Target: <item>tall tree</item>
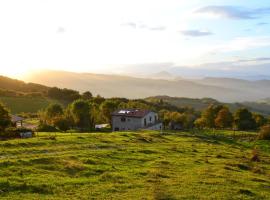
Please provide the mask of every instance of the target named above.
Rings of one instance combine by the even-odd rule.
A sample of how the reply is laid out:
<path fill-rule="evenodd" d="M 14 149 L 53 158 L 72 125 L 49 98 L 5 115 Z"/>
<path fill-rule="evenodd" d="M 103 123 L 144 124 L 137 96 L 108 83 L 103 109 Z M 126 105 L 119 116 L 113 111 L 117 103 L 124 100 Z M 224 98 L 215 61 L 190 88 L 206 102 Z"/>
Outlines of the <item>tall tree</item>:
<path fill-rule="evenodd" d="M 212 104 L 210 105 L 209 105 L 207 109 L 202 112 L 202 117 L 206 127 L 209 128 L 215 128 L 215 120 L 219 111 L 224 107 L 220 105 L 216 106 Z"/>
<path fill-rule="evenodd" d="M 100 109 L 102 113 L 102 115 L 104 118 L 104 119 L 107 123 L 111 123 L 111 116 L 112 112 L 114 112 L 118 107 L 118 102 L 114 100 L 106 100 L 100 105 Z"/>
<path fill-rule="evenodd" d="M 87 101 L 80 99 L 74 101 L 69 108 L 70 108 L 70 113 L 73 119 L 75 126 L 76 126 L 82 130 L 91 128 L 91 120 L 90 109 L 90 105 Z"/>
<path fill-rule="evenodd" d="M 223 107 L 218 113 L 216 118 L 215 121 L 215 126 L 219 128 L 231 128 L 232 126 L 233 120 L 233 116 L 232 114 L 227 107 Z"/>
<path fill-rule="evenodd" d="M 237 128 L 239 130 L 252 130 L 256 128 L 256 124 L 255 120 L 254 120 L 251 112 L 245 108 L 241 108 L 237 110 L 234 115 L 234 120 L 235 128 Z"/>
<path fill-rule="evenodd" d="M 54 126 L 54 124 L 55 120 L 62 116 L 64 112 L 63 109 L 60 104 L 51 104 L 44 110 L 46 111 L 41 111 L 40 114 L 40 118 L 42 123 Z"/>
<path fill-rule="evenodd" d="M 259 128 L 265 125 L 266 123 L 267 125 L 267 119 L 262 115 L 255 113 L 253 113 L 253 119 L 254 119 L 256 124 L 256 128 Z"/>
<path fill-rule="evenodd" d="M 9 112 L 7 108 L 1 103 L 0 104 L 0 131 L 4 131 L 5 129 L 6 128 L 11 125 L 11 117 Z"/>

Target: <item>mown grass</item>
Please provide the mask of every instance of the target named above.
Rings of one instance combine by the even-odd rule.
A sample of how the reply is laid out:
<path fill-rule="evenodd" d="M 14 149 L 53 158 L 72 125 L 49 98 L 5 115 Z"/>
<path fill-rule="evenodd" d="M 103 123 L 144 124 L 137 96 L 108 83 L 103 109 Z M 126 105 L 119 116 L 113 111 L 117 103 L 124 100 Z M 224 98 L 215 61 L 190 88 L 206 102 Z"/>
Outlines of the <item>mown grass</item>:
<path fill-rule="evenodd" d="M 19 139 L 0 142 L 0 198 L 5 199 L 270 199 L 270 160 L 269 149 L 270 143 L 266 141 L 257 141 L 251 136 L 246 139 L 245 134 L 250 134 L 254 136 L 255 133 L 236 133 L 244 138 L 237 137 L 231 132 L 225 131 L 217 132 L 172 132 L 168 133 L 148 132 L 95 133 L 74 133 L 70 134 L 54 133 L 39 133 L 37 138 L 27 139 Z M 251 161 L 252 151 L 255 147 L 259 150 L 260 163 Z"/>

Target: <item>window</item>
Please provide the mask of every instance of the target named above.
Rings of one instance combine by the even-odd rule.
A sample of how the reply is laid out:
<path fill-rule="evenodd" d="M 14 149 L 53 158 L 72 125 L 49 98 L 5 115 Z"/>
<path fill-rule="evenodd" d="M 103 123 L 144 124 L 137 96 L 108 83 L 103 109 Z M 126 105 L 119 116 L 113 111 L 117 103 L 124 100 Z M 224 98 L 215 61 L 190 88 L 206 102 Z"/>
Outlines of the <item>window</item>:
<path fill-rule="evenodd" d="M 155 123 L 157 120 L 157 115 L 155 115 Z"/>
<path fill-rule="evenodd" d="M 125 122 L 126 120 L 126 118 L 125 117 L 121 117 L 121 122 Z"/>
<path fill-rule="evenodd" d="M 149 119 L 150 123 L 152 121 L 152 117 L 150 115 Z"/>
<path fill-rule="evenodd" d="M 146 126 L 147 125 L 146 118 L 144 118 L 144 126 Z"/>
<path fill-rule="evenodd" d="M 119 128 L 117 127 L 115 127 L 114 131 L 119 131 Z"/>

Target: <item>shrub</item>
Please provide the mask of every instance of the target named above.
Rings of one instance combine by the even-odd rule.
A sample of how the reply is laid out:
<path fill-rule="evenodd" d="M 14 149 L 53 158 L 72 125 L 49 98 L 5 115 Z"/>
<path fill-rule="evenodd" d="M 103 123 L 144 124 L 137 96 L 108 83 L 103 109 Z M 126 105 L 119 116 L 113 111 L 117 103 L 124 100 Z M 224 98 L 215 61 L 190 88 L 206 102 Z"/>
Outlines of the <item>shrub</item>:
<path fill-rule="evenodd" d="M 266 125 L 262 127 L 261 127 L 258 137 L 259 139 L 264 140 L 270 140 L 270 125 Z"/>
<path fill-rule="evenodd" d="M 24 128 L 20 128 L 10 127 L 6 129 L 5 128 L 5 132 L 1 132 L 0 137 L 7 138 L 17 138 L 21 137 L 20 134 L 20 133 L 31 132 L 33 131 L 30 129 Z"/>
<path fill-rule="evenodd" d="M 40 124 L 37 129 L 37 131 L 44 132 L 54 132 L 58 130 L 54 127 L 46 124 Z"/>

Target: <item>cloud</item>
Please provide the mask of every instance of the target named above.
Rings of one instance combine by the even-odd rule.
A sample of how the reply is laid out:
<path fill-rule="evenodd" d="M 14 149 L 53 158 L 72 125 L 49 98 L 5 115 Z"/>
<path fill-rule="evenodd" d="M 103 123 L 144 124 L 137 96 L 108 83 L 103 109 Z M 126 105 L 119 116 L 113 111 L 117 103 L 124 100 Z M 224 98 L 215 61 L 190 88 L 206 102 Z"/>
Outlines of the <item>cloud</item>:
<path fill-rule="evenodd" d="M 182 33 L 184 35 L 194 37 L 199 37 L 213 35 L 213 33 L 208 31 L 200 30 L 192 29 L 194 30 L 183 30 L 179 32 Z"/>
<path fill-rule="evenodd" d="M 264 47 L 269 47 L 270 45 L 270 37 L 268 36 L 257 36 L 255 37 L 239 37 L 235 38 L 230 41 L 223 42 L 219 44 L 215 45 L 211 47 L 213 49 L 210 51 L 216 53 L 221 52 L 226 52 L 241 51 L 251 49 L 261 48 Z"/>
<path fill-rule="evenodd" d="M 167 27 L 165 26 L 151 26 L 143 23 L 129 22 L 125 22 L 127 23 L 122 23 L 121 26 L 128 27 L 136 29 L 146 29 L 150 31 L 162 31 L 166 30 Z"/>
<path fill-rule="evenodd" d="M 256 24 L 258 26 L 262 26 L 267 25 L 269 24 L 265 22 L 261 22 Z"/>
<path fill-rule="evenodd" d="M 66 29 L 63 27 L 58 27 L 57 32 L 58 33 L 62 33 L 66 32 Z"/>
<path fill-rule="evenodd" d="M 195 11 L 195 13 L 207 14 L 211 14 L 216 16 L 221 17 L 232 19 L 254 19 L 262 17 L 264 15 L 270 14 L 270 7 L 260 8 L 254 9 L 250 9 L 242 7 L 232 6 L 216 6 L 212 5 L 214 6 L 208 6 L 200 8 Z"/>
<path fill-rule="evenodd" d="M 121 26 L 131 27 L 132 28 L 136 28 L 137 26 L 137 24 L 133 22 L 125 22 L 127 23 L 122 23 Z"/>
<path fill-rule="evenodd" d="M 242 59 L 236 61 L 238 62 L 253 62 L 266 61 L 270 61 L 270 57 L 257 57 L 259 58 L 247 59 Z"/>
<path fill-rule="evenodd" d="M 166 30 L 166 27 L 164 26 L 158 26 L 154 27 L 149 27 L 149 30 L 156 31 L 161 31 Z"/>

